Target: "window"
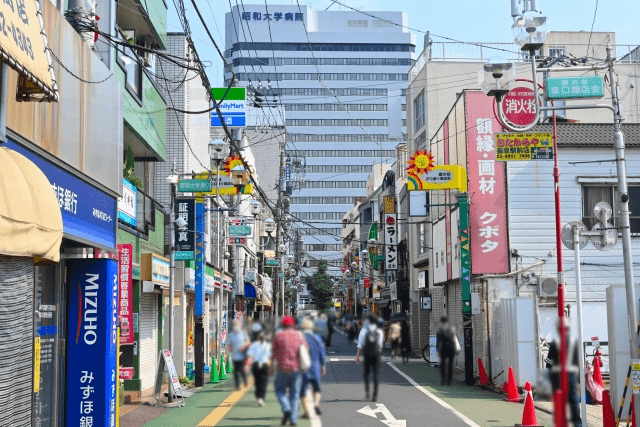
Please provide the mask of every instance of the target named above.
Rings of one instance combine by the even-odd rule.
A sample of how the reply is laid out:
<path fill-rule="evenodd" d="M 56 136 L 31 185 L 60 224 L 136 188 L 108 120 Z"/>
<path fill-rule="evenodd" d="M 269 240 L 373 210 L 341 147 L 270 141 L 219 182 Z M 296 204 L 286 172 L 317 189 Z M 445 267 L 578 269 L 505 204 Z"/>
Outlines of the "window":
<path fill-rule="evenodd" d="M 427 235 L 426 228 L 427 230 L 427 225 L 428 224 L 424 223 L 419 224 L 420 247 L 420 254 L 424 254 L 427 253 L 428 249 L 427 244 Z"/>
<path fill-rule="evenodd" d="M 582 190 L 583 200 L 583 215 L 582 222 L 590 230 L 600 221 L 594 216 L 593 212 L 595 205 L 599 202 L 603 201 L 612 206 L 614 218 L 611 221 L 614 226 L 618 226 L 618 217 L 617 213 L 619 209 L 617 205 L 618 196 L 617 195 L 617 186 L 611 185 L 585 185 Z M 640 234 L 640 186 L 628 186 L 629 197 L 630 223 L 632 234 Z"/>
<path fill-rule="evenodd" d="M 565 56 L 565 47 L 563 46 L 555 46 L 553 47 L 549 47 L 548 50 L 548 56 L 553 57 L 560 57 Z"/>
<path fill-rule="evenodd" d="M 418 95 L 418 96 L 414 101 L 414 115 L 415 119 L 414 126 L 414 132 L 418 132 L 425 124 L 425 116 L 424 91 Z"/>

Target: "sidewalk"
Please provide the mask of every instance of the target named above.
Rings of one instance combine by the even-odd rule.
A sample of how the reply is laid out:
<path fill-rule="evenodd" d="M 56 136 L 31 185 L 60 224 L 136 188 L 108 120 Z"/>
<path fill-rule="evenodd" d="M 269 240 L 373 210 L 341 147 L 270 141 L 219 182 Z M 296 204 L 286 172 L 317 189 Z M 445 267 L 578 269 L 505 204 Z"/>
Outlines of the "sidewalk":
<path fill-rule="evenodd" d="M 259 408 L 255 400 L 253 385 L 234 393 L 233 373 L 231 377 L 217 384 L 209 383 L 197 390 L 195 394 L 185 400 L 185 406 L 180 408 L 173 408 L 155 407 L 146 402 L 125 405 L 121 408 L 120 427 L 179 427 L 249 426 L 279 426 L 282 414 L 273 389 L 273 378 L 270 379 L 264 406 Z M 298 426 L 303 427 L 311 427 L 311 420 L 299 419 Z"/>
<path fill-rule="evenodd" d="M 399 363 L 392 363 L 396 368 L 410 377 L 422 387 L 482 427 L 489 426 L 511 426 L 522 421 L 523 403 L 512 403 L 504 400 L 505 396 L 494 391 L 477 387 L 470 387 L 464 384 L 464 375 L 456 375 L 451 386 L 440 386 L 439 369 L 420 362 L 412 362 L 406 366 Z M 538 424 L 548 427 L 553 427 L 552 419 L 553 407 L 551 402 L 539 400 L 535 402 Z M 587 405 L 587 419 L 589 427 L 602 425 L 602 405 Z"/>

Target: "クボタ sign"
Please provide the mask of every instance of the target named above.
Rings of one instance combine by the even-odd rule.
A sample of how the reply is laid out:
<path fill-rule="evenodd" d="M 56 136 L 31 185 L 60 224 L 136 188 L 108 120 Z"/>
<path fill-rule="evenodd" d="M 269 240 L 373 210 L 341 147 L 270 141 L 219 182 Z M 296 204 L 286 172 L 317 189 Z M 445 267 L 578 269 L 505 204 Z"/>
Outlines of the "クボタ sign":
<path fill-rule="evenodd" d="M 603 76 L 580 76 L 578 77 L 565 77 L 547 78 L 544 83 L 545 91 L 544 90 L 546 100 L 580 98 L 580 99 L 591 98 L 602 98 L 604 94 Z"/>
<path fill-rule="evenodd" d="M 524 126 L 531 124 L 536 119 L 535 102 L 535 98 L 533 90 L 523 87 L 517 87 L 512 89 L 506 94 L 502 100 L 502 106 L 506 119 L 515 125 Z"/>
<path fill-rule="evenodd" d="M 552 133 L 497 133 L 494 135 L 496 154 L 496 161 L 553 160 L 553 137 Z"/>
<path fill-rule="evenodd" d="M 5 0 L 0 3 L 0 60 L 6 63 L 17 71 L 21 78 L 25 78 L 29 83 L 19 81 L 19 85 L 28 92 L 30 100 L 32 95 L 43 94 L 46 101 L 58 101 L 58 91 L 50 56 L 46 52 L 45 41 L 46 37 L 39 2 L 30 0 L 19 0 L 15 2 L 11 0 Z"/>
<path fill-rule="evenodd" d="M 245 88 L 212 88 L 211 92 L 213 99 L 218 103 L 224 96 L 224 99 L 219 105 L 220 111 L 225 125 L 229 127 L 246 127 L 246 97 Z M 215 109 L 211 113 L 211 127 L 223 127 L 222 123 Z"/>
<path fill-rule="evenodd" d="M 206 179 L 185 179 L 183 180 L 179 180 L 178 185 L 178 192 L 207 192 L 211 191 L 211 184 L 210 180 Z"/>

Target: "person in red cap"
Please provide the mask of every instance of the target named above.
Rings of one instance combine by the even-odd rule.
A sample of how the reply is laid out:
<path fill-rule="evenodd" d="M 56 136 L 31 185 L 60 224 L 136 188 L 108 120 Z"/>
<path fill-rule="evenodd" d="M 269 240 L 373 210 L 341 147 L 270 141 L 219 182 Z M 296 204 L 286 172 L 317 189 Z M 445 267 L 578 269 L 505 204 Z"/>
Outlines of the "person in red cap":
<path fill-rule="evenodd" d="M 296 426 L 298 418 L 299 399 L 302 382 L 302 375 L 299 358 L 300 347 L 303 346 L 308 350 L 307 344 L 302 334 L 295 329 L 295 319 L 291 316 L 284 316 L 282 322 L 283 329 L 274 336 L 272 348 L 272 354 L 271 359 L 276 361 L 277 365 L 277 372 L 274 385 L 276 395 L 281 407 L 283 416 L 281 425 L 286 425 L 288 421 L 291 426 Z M 287 396 L 287 389 L 289 389 L 289 393 Z"/>

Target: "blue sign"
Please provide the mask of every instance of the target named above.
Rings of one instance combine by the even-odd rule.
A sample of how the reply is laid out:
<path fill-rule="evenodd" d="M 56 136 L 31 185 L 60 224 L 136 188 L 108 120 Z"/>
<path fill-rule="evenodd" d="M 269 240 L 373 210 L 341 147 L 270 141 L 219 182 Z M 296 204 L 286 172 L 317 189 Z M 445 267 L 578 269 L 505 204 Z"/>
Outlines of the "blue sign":
<path fill-rule="evenodd" d="M 70 289 L 69 298 L 67 348 L 67 387 L 66 426 L 98 426 L 115 427 L 116 383 L 119 375 L 116 371 L 117 341 L 118 262 L 110 259 L 78 259 L 68 261 L 69 281 Z"/>
<path fill-rule="evenodd" d="M 66 235 L 75 237 L 81 240 L 114 249 L 116 249 L 117 202 L 115 198 L 92 186 L 81 179 L 46 160 L 33 152 L 10 140 L 3 145 L 23 155 L 36 164 L 48 179 L 58 200 L 63 222 L 63 230 Z"/>
<path fill-rule="evenodd" d="M 196 203 L 196 235 L 195 258 L 195 304 L 194 315 L 196 318 L 204 316 L 205 288 L 204 280 L 205 270 L 204 238 L 205 220 L 205 211 L 203 203 Z"/>
<path fill-rule="evenodd" d="M 223 117 L 225 125 L 231 127 L 246 127 L 246 117 L 244 113 L 224 113 Z M 217 113 L 213 112 L 211 119 L 211 127 L 222 127 L 222 122 L 221 122 Z"/>
<path fill-rule="evenodd" d="M 123 178 L 123 187 L 122 196 L 118 202 L 118 219 L 134 227 L 137 225 L 136 213 L 137 201 L 137 188 L 125 178 Z"/>
<path fill-rule="evenodd" d="M 244 297 L 247 299 L 256 299 L 257 297 L 255 288 L 252 283 L 248 282 L 245 282 Z"/>

